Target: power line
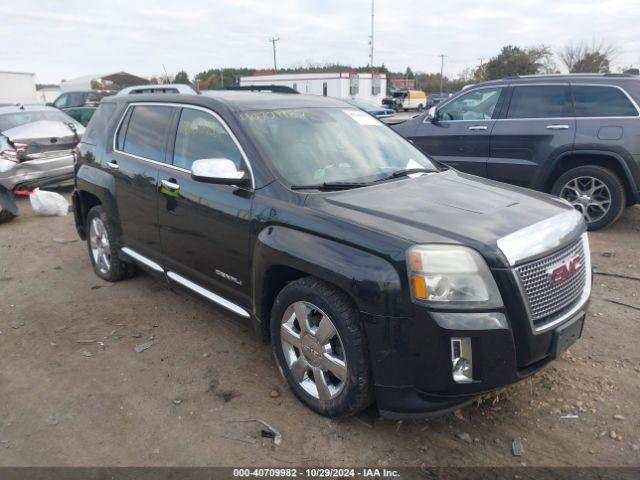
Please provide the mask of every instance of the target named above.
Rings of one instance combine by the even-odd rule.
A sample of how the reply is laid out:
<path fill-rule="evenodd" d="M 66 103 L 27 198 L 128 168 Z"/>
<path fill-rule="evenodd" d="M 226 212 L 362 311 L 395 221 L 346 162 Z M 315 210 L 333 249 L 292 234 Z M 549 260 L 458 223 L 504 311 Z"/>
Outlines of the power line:
<path fill-rule="evenodd" d="M 439 54 L 441 55 L 437 55 L 441 58 L 441 62 L 440 81 L 440 93 L 442 96 L 443 92 L 443 78 L 444 58 L 447 57 L 449 56 L 445 54 L 444 54 Z"/>
<path fill-rule="evenodd" d="M 278 71 L 277 70 L 276 50 L 276 42 L 280 40 L 279 36 L 278 38 L 273 37 L 269 39 L 269 42 L 271 42 L 273 46 L 273 52 L 274 66 L 274 70 Z"/>

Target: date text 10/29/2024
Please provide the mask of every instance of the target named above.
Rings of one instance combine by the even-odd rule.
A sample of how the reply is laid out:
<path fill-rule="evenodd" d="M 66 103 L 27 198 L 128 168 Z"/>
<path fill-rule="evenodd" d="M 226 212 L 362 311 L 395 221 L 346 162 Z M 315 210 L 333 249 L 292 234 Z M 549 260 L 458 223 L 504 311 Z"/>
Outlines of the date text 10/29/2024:
<path fill-rule="evenodd" d="M 378 468 L 237 468 L 233 470 L 233 477 L 239 478 L 244 477 L 271 478 L 357 478 L 389 478 L 400 477 L 399 471 L 394 469 Z"/>

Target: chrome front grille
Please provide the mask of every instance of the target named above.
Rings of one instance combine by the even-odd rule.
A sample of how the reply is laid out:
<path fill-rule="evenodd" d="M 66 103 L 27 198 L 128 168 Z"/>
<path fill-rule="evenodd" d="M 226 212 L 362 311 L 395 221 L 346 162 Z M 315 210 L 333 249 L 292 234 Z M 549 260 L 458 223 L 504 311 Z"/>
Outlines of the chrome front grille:
<path fill-rule="evenodd" d="M 590 259 L 586 258 L 584 244 L 580 238 L 578 241 L 546 257 L 522 265 L 515 268 L 518 277 L 525 296 L 532 322 L 537 327 L 549 321 L 553 321 L 553 317 L 558 314 L 578 300 L 582 295 L 589 277 L 588 272 L 590 268 Z M 565 278 L 561 283 L 552 284 L 551 272 L 564 265 L 568 266 L 570 261 L 576 257 L 580 259 L 581 268 Z"/>

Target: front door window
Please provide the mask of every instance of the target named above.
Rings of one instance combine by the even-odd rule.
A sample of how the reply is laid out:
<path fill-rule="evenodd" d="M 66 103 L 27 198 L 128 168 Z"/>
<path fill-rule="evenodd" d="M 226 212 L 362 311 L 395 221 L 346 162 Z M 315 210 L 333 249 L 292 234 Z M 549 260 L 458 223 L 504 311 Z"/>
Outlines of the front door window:
<path fill-rule="evenodd" d="M 443 121 L 461 121 L 488 120 L 492 119 L 502 88 L 484 88 L 472 91 L 448 103 L 438 110 L 438 120 Z"/>

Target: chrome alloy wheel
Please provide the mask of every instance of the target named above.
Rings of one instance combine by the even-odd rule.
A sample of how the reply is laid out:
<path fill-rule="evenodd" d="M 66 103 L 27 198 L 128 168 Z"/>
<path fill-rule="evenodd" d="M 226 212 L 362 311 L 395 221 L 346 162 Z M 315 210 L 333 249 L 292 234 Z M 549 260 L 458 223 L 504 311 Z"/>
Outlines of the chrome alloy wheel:
<path fill-rule="evenodd" d="M 303 390 L 313 397 L 324 401 L 332 399 L 339 395 L 344 387 L 348 373 L 344 346 L 335 326 L 331 320 L 324 312 L 310 302 L 298 301 L 289 306 L 285 312 L 281 321 L 280 331 L 282 350 L 288 367 L 293 377 Z"/>
<path fill-rule="evenodd" d="M 601 219 L 609 212 L 611 205 L 611 193 L 608 187 L 599 179 L 589 176 L 580 176 L 572 179 L 563 186 L 559 196 L 567 200 L 581 213 L 587 223 L 595 222 Z"/>
<path fill-rule="evenodd" d="M 92 257 L 96 266 L 101 274 L 107 274 L 111 267 L 111 254 L 110 245 L 107 232 L 103 221 L 98 217 L 94 217 L 91 221 L 89 233 L 89 239 Z"/>

